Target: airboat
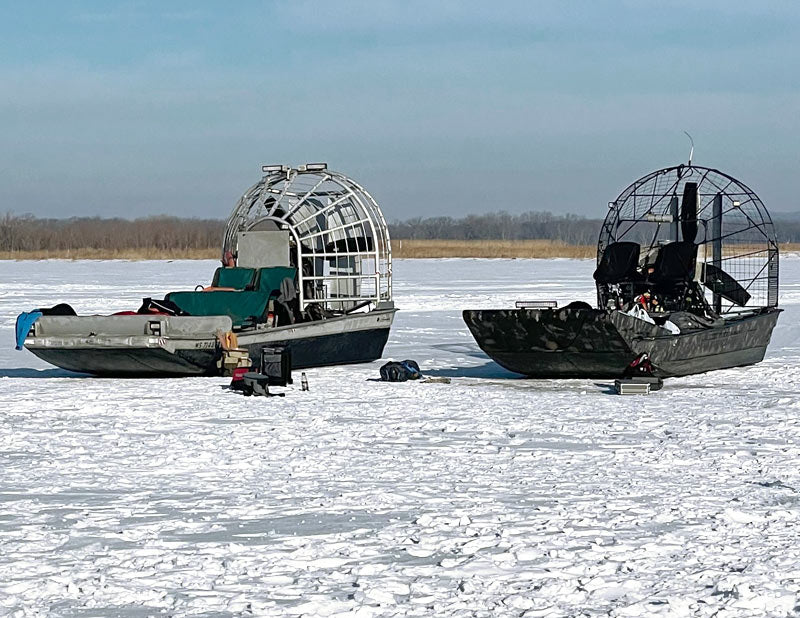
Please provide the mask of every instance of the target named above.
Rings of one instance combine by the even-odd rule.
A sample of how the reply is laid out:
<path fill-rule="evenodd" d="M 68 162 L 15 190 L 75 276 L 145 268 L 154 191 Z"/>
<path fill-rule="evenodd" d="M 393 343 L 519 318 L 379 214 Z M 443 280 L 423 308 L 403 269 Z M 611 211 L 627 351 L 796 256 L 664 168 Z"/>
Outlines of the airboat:
<path fill-rule="evenodd" d="M 209 285 L 169 293 L 162 300 L 145 299 L 138 310 L 107 316 L 77 316 L 67 304 L 23 315 L 31 324 L 23 345 L 41 359 L 68 370 L 99 375 L 140 376 L 165 375 L 202 375 L 219 373 L 218 363 L 232 332 L 240 350 L 246 350 L 254 363 L 265 346 L 289 347 L 294 368 L 365 362 L 381 358 L 393 319 L 391 246 L 387 226 L 378 204 L 364 188 L 347 176 L 327 169 L 323 162 L 292 167 L 284 165 L 263 166 L 263 177 L 242 196 L 227 221 L 222 248 L 222 266 L 217 268 Z"/>
<path fill-rule="evenodd" d="M 741 182 L 717 170 L 689 164 L 654 171 L 628 186 L 610 205 L 599 235 L 595 275 L 597 307 L 578 301 L 560 308 L 553 302 L 517 303 L 516 309 L 464 310 L 463 317 L 481 349 L 492 359 L 510 371 L 537 378 L 620 378 L 642 354 L 647 354 L 657 377 L 674 377 L 758 363 L 763 359 L 778 317 L 778 246 L 772 221 L 760 198 Z"/>

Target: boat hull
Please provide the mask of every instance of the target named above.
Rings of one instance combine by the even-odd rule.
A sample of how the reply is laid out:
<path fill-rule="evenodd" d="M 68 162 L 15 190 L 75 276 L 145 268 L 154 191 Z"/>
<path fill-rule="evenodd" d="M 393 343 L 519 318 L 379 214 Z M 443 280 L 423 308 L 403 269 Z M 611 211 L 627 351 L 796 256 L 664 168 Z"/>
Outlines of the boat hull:
<path fill-rule="evenodd" d="M 537 378 L 620 378 L 631 361 L 643 352 L 647 352 L 658 377 L 674 377 L 758 363 L 763 359 L 779 314 L 780 309 L 767 309 L 760 313 L 727 320 L 711 327 L 688 331 L 674 335 L 662 328 L 619 312 L 608 312 L 596 309 L 567 307 L 554 310 L 465 310 L 463 317 L 481 349 L 496 362 L 510 371 Z"/>
<path fill-rule="evenodd" d="M 396 309 L 385 309 L 362 313 L 352 314 L 318 321 L 238 333 L 239 347 L 248 349 L 251 360 L 257 363 L 260 359 L 261 349 L 266 346 L 282 346 L 290 349 L 292 358 L 292 368 L 297 369 L 331 365 L 371 362 L 381 357 L 388 338 Z"/>
<path fill-rule="evenodd" d="M 162 348 L 144 347 L 116 348 L 98 347 L 76 348 L 34 348 L 27 348 L 39 358 L 55 366 L 75 372 L 110 377 L 158 377 L 210 375 L 215 367 L 217 355 L 214 350 L 179 350 L 172 352 Z"/>
<path fill-rule="evenodd" d="M 222 353 L 213 330 L 207 328 L 188 337 L 183 333 L 179 336 L 171 336 L 169 323 L 164 320 L 161 336 L 147 335 L 88 336 L 81 334 L 66 334 L 28 337 L 24 346 L 41 359 L 64 369 L 101 376 L 130 377 L 160 377 L 214 375 L 219 373 L 217 363 Z M 380 358 L 388 338 L 395 310 L 387 309 L 274 328 L 259 328 L 237 332 L 239 346 L 248 350 L 252 361 L 257 363 L 263 346 L 285 346 L 291 349 L 293 369 L 332 365 L 367 362 Z M 86 319 L 85 331 L 92 318 L 68 318 L 74 324 Z M 78 330 L 73 326 L 68 330 Z"/>

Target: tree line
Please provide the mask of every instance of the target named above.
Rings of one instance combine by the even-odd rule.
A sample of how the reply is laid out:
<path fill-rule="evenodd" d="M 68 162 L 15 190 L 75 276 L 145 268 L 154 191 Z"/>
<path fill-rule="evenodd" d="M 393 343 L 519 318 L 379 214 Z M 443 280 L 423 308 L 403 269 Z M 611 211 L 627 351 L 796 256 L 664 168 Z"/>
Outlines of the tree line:
<path fill-rule="evenodd" d="M 390 224 L 390 238 L 402 239 L 437 240 L 549 240 L 561 242 L 571 245 L 589 245 L 596 244 L 602 220 L 585 218 L 574 215 L 556 215 L 549 212 L 530 212 L 514 215 L 504 212 L 470 215 L 461 218 L 443 217 L 416 218 Z"/>
<path fill-rule="evenodd" d="M 49 218 L 37 218 L 29 215 L 17 216 L 8 213 L 0 219 L 0 251 L 66 251 L 80 249 L 103 249 L 107 250 L 138 249 L 188 250 L 193 249 L 220 249 L 225 221 L 213 219 L 192 219 L 164 216 L 158 216 L 130 220 L 119 218 L 104 218 L 94 217 L 61 219 Z"/>
<path fill-rule="evenodd" d="M 225 220 L 159 216 L 134 219 L 87 217 L 63 219 L 6 214 L 0 220 L 0 251 L 66 251 L 80 249 L 122 250 L 127 249 L 202 250 L 220 248 L 225 226 Z M 438 240 L 550 240 L 572 245 L 596 245 L 602 220 L 570 215 L 559 215 L 547 212 L 530 212 L 514 215 L 504 212 L 459 217 L 416 218 L 389 223 L 390 234 L 393 239 Z M 787 218 L 775 219 L 780 242 L 800 243 L 800 221 Z"/>

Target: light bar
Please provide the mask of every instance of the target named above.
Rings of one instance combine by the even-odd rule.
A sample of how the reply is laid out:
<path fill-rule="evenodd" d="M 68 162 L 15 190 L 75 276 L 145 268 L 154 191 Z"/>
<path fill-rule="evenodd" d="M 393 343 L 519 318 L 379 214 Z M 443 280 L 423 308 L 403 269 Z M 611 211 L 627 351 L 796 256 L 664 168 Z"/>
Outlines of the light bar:
<path fill-rule="evenodd" d="M 537 301 L 536 299 L 531 301 L 516 301 L 515 307 L 519 309 L 554 309 L 558 307 L 557 301 L 546 300 Z"/>
<path fill-rule="evenodd" d="M 306 163 L 308 164 L 298 166 L 298 171 L 304 172 L 305 171 L 322 171 L 327 169 L 327 163 Z"/>
<path fill-rule="evenodd" d="M 270 173 L 288 171 L 289 167 L 285 165 L 278 164 L 276 165 L 262 165 L 262 173 Z"/>

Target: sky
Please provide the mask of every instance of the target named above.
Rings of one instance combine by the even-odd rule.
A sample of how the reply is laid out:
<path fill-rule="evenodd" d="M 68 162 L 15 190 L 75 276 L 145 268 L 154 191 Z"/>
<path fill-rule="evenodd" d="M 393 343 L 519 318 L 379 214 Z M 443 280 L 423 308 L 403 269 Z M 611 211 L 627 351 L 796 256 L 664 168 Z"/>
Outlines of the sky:
<path fill-rule="evenodd" d="M 546 211 L 603 217 L 608 204 L 630 183 L 650 171 L 688 160 L 688 130 L 695 142 L 694 163 L 727 171 L 754 189 L 771 211 L 796 211 L 800 152 L 800 3 L 721 1 L 471 1 L 203 2 L 0 2 L 0 212 L 56 217 L 174 215 L 225 218 L 241 194 L 261 177 L 261 164 L 321 161 L 359 181 L 375 196 L 390 221 L 422 216 L 459 216 L 490 211 Z"/>

